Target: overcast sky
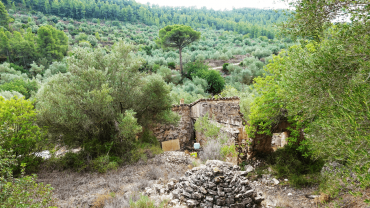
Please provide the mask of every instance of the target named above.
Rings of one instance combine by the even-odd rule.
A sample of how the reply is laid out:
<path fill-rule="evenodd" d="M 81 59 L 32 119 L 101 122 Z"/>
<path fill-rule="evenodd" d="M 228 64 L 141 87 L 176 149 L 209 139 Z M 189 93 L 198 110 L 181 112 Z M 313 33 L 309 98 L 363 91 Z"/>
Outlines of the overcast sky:
<path fill-rule="evenodd" d="M 151 4 L 157 4 L 161 6 L 184 6 L 186 7 L 195 6 L 198 8 L 205 6 L 209 9 L 213 8 L 215 10 L 222 10 L 226 9 L 231 10 L 233 7 L 238 8 L 246 7 L 253 8 L 262 8 L 260 9 L 268 8 L 272 8 L 276 9 L 281 8 L 288 8 L 287 4 L 282 2 L 282 0 L 135 0 L 137 2 L 145 4 L 148 2 Z"/>

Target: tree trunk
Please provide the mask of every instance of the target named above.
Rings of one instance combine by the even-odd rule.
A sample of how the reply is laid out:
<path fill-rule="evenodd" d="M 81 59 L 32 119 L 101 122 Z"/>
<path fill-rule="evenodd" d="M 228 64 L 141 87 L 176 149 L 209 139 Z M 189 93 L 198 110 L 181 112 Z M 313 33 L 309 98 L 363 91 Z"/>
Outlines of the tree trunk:
<path fill-rule="evenodd" d="M 181 75 L 185 75 L 183 73 L 182 58 L 182 48 L 179 48 L 179 52 L 180 62 L 180 69 Z"/>

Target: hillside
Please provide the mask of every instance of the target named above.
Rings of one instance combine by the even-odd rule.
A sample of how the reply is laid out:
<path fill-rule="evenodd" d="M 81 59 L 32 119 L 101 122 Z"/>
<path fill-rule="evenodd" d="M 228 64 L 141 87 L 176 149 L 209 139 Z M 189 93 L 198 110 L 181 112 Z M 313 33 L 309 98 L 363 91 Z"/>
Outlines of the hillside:
<path fill-rule="evenodd" d="M 245 8 L 228 11 L 220 11 L 208 10 L 204 8 L 199 9 L 195 8 L 175 7 L 160 7 L 156 5 L 142 4 L 128 0 L 104 1 L 65 1 L 55 1 L 51 2 L 42 0 L 30 0 L 28 1 L 14 1 L 12 4 L 7 1 L 3 1 L 4 4 L 11 4 L 10 14 L 16 13 L 18 11 L 28 11 L 32 14 L 39 12 L 62 17 L 78 19 L 89 19 L 93 18 L 103 20 L 117 20 L 131 23 L 135 23 L 139 22 L 148 25 L 155 25 L 158 27 L 162 27 L 173 24 L 182 24 L 189 25 L 194 28 L 209 28 L 236 31 L 242 34 L 250 34 L 251 39 L 261 36 L 266 36 L 269 38 L 274 38 L 274 30 L 271 25 L 287 20 L 282 11 L 266 10 Z"/>
<path fill-rule="evenodd" d="M 337 0 L 329 1 L 292 0 L 290 5 L 296 9 L 286 17 L 282 11 L 263 10 L 246 8 L 220 11 L 192 8 L 172 8 L 121 0 L 112 1 L 32 0 L 12 1 L 0 1 L 0 205 L 6 207 L 177 207 L 333 207 L 366 207 L 369 202 L 370 145 L 369 128 L 370 114 L 369 55 L 370 38 L 369 5 L 364 1 Z"/>

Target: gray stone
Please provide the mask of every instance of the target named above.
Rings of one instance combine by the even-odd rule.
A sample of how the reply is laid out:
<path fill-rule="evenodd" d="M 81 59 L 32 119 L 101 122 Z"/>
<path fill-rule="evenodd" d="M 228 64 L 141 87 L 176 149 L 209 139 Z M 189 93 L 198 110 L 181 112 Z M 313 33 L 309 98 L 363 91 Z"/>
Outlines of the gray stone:
<path fill-rule="evenodd" d="M 245 171 L 249 173 L 250 172 L 254 171 L 254 170 L 253 166 L 249 165 L 247 165 L 243 168 L 245 168 Z"/>
<path fill-rule="evenodd" d="M 180 195 L 180 191 L 177 189 L 173 191 L 172 192 L 173 198 L 175 199 L 179 199 Z"/>
<path fill-rule="evenodd" d="M 212 188 L 216 186 L 216 184 L 212 182 L 209 182 L 208 185 L 209 188 Z"/>
<path fill-rule="evenodd" d="M 240 176 L 245 176 L 250 172 L 245 171 L 238 171 Z"/>
<path fill-rule="evenodd" d="M 224 191 L 227 192 L 232 192 L 232 189 L 230 188 L 225 188 Z"/>
<path fill-rule="evenodd" d="M 252 189 L 253 190 L 246 191 L 244 194 L 244 196 L 249 197 L 251 197 L 253 194 L 254 193 L 256 192 Z"/>
<path fill-rule="evenodd" d="M 206 196 L 206 201 L 214 202 L 212 201 L 214 200 L 213 197 L 209 196 Z"/>
<path fill-rule="evenodd" d="M 191 194 L 185 191 L 181 194 L 184 196 L 188 198 L 191 198 Z"/>
<path fill-rule="evenodd" d="M 186 201 L 186 204 L 191 207 L 193 207 L 199 204 L 199 202 L 195 200 L 190 199 Z"/>
<path fill-rule="evenodd" d="M 194 192 L 194 190 L 190 187 L 186 187 L 184 190 L 190 193 Z"/>
<path fill-rule="evenodd" d="M 201 187 L 199 188 L 200 192 L 202 192 L 203 194 L 207 194 L 207 190 L 203 187 Z"/>
<path fill-rule="evenodd" d="M 194 199 L 198 199 L 198 200 L 203 198 L 203 195 L 197 192 L 196 192 L 192 194 L 192 198 Z"/>
<path fill-rule="evenodd" d="M 220 206 L 224 205 L 225 203 L 225 198 L 219 198 L 218 200 L 217 198 L 216 204 Z"/>
<path fill-rule="evenodd" d="M 230 164 L 219 161 L 212 161 L 208 165 L 197 168 L 193 168 L 191 171 L 187 171 L 188 177 L 181 178 L 179 184 L 172 180 L 168 184 L 164 186 L 172 195 L 174 199 L 179 199 L 180 202 L 186 203 L 188 207 L 200 206 L 201 207 L 241 207 L 252 206 L 256 203 L 258 203 L 263 199 L 262 195 L 258 196 L 254 190 L 251 190 L 250 184 L 248 180 L 241 176 L 242 172 L 238 170 Z M 154 189 L 163 189 L 163 186 L 157 185 Z M 217 176 L 205 176 L 210 172 Z"/>

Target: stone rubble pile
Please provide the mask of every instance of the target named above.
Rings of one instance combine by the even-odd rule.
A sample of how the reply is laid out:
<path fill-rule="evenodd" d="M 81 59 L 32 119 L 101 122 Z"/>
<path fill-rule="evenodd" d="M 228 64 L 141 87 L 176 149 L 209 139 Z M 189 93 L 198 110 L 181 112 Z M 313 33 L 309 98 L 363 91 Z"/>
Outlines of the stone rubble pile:
<path fill-rule="evenodd" d="M 169 183 L 165 185 L 156 184 L 151 188 L 146 188 L 145 194 L 151 196 L 168 195 L 170 200 L 170 205 L 175 206 L 185 205 L 189 207 L 222 208 L 226 207 L 237 208 L 257 207 L 263 199 L 262 195 L 257 195 L 257 193 L 251 186 L 250 182 L 245 177 L 248 173 L 248 171 L 240 171 L 240 167 L 229 163 L 216 160 L 209 160 L 205 165 L 188 170 L 183 177 L 178 180 L 174 179 L 170 179 Z"/>

